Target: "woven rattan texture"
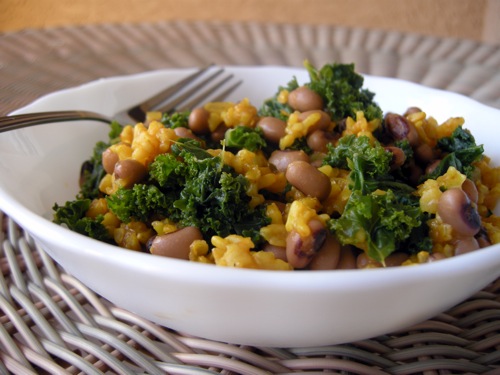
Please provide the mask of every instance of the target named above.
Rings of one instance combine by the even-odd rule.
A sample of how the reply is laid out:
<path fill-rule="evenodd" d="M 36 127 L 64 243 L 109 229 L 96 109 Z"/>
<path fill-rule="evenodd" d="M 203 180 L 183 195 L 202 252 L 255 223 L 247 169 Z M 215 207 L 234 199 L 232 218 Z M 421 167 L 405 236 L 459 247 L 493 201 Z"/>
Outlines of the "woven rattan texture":
<path fill-rule="evenodd" d="M 51 261 L 16 224 L 0 212 L 0 268 L 0 374 L 166 374 L 266 374 L 270 373 L 397 374 L 499 374 L 500 368 L 500 280 L 445 313 L 411 328 L 368 340 L 342 345 L 299 349 L 243 347 L 191 337 L 154 324 L 111 304 L 95 294 Z M 166 22 L 129 25 L 101 25 L 29 31 L 0 35 L 0 114 L 6 114 L 50 92 L 78 85 L 99 78 L 164 68 L 196 66 L 209 62 L 225 65 L 278 65 L 301 66 L 305 57 L 316 65 L 334 61 L 354 62 L 359 71 L 369 74 L 400 78 L 464 94 L 489 105 L 500 108 L 500 51 L 498 47 L 470 41 L 443 39 L 375 30 L 351 29 L 342 27 L 297 25 Z"/>
<path fill-rule="evenodd" d="M 8 217 L 1 215 L 3 244 L 0 261 L 2 273 L 0 280 L 0 374 L 138 374 L 246 374 L 250 375 L 300 373 L 316 374 L 325 372 L 348 374 L 447 374 L 451 373 L 500 374 L 500 280 L 452 309 L 430 320 L 404 330 L 368 340 L 341 345 L 292 349 L 238 346 L 190 337 L 157 325 L 109 303 L 95 294 L 77 280 L 63 271 Z"/>
<path fill-rule="evenodd" d="M 0 114 L 5 114 L 47 93 L 81 84 L 99 78 L 165 68 L 198 66 L 211 62 L 222 65 L 276 65 L 301 66 L 306 58 L 317 66 L 335 61 L 356 64 L 356 69 L 363 73 L 399 78 L 467 95 L 491 106 L 500 107 L 500 47 L 477 42 L 374 30 L 354 29 L 344 27 L 247 23 L 243 24 L 196 22 L 165 22 L 159 23 L 100 25 L 41 30 L 29 30 L 0 36 Z"/>

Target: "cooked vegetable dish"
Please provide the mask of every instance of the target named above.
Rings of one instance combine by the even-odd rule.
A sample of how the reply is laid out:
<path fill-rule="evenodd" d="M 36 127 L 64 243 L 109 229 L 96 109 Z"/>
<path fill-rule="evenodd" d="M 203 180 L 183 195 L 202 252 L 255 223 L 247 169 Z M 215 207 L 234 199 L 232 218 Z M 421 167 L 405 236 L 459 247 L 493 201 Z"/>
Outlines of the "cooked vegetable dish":
<path fill-rule="evenodd" d="M 374 100 L 376 95 L 363 87 L 364 80 L 351 64 L 328 64 L 319 69 L 305 62 L 311 81 L 301 86 L 295 78 L 277 89 L 275 95 L 257 108 L 245 98 L 238 102 L 212 102 L 191 111 L 171 114 L 151 112 L 144 123 L 123 126 L 115 122 L 111 126 L 109 140 L 96 144 L 92 157 L 82 165 L 79 193 L 74 201 L 54 205 L 54 221 L 84 235 L 131 250 L 229 267 L 284 270 L 316 270 L 384 267 L 425 263 L 463 254 L 500 242 L 500 218 L 492 213 L 500 195 L 500 168 L 493 166 L 460 117 L 452 117 L 440 124 L 422 108 L 408 108 L 404 114 L 384 113 Z"/>

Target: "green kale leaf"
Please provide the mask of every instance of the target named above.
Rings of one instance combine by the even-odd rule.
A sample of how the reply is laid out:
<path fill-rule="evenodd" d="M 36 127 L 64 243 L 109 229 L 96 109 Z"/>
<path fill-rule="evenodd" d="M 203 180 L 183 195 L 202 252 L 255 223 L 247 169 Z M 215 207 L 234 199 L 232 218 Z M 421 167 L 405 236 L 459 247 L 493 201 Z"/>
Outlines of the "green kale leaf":
<path fill-rule="evenodd" d="M 95 239 L 106 242 L 111 243 L 112 239 L 105 227 L 102 224 L 103 216 L 99 214 L 95 219 L 87 217 L 85 215 L 91 204 L 91 199 L 81 199 L 76 201 L 66 202 L 64 206 L 56 204 L 53 206 L 54 214 L 54 222 L 57 224 L 64 224 L 71 230 Z"/>
<path fill-rule="evenodd" d="M 349 117 L 356 118 L 356 112 L 363 111 L 366 119 L 369 121 L 375 119 L 382 119 L 383 114 L 381 108 L 373 101 L 375 94 L 367 89 L 363 89 L 364 77 L 355 72 L 354 64 L 327 64 L 318 70 L 306 61 L 305 66 L 308 71 L 310 78 L 309 88 L 321 95 L 325 101 L 325 111 L 331 115 L 333 121 L 337 121 Z"/>
<path fill-rule="evenodd" d="M 284 121 L 287 121 L 289 114 L 293 113 L 294 110 L 286 103 L 281 103 L 278 101 L 278 97 L 281 91 L 286 90 L 290 92 L 299 87 L 299 85 L 295 77 L 285 86 L 280 86 L 274 96 L 263 103 L 258 112 L 259 116 L 264 117 L 269 116 L 278 118 Z"/>
<path fill-rule="evenodd" d="M 172 114 L 170 114 L 166 112 L 162 114 L 162 118 L 159 121 L 165 125 L 165 127 L 174 129 L 179 127 L 183 127 L 188 128 L 188 123 L 189 113 L 191 112 L 185 111 L 183 112 L 176 112 Z"/>
<path fill-rule="evenodd" d="M 438 148 L 442 150 L 446 155 L 434 170 L 434 171 L 422 177 L 422 181 L 428 179 L 434 179 L 446 173 L 449 167 L 453 166 L 460 172 L 471 178 L 475 168 L 472 164 L 482 158 L 484 151 L 483 145 L 477 145 L 473 136 L 470 131 L 459 126 L 454 131 L 450 137 L 444 137 L 438 141 Z"/>
<path fill-rule="evenodd" d="M 225 146 L 230 149 L 234 148 L 239 150 L 243 148 L 253 152 L 264 148 L 268 145 L 263 136 L 263 134 L 260 128 L 251 128 L 243 126 L 238 126 L 225 132 Z"/>
<path fill-rule="evenodd" d="M 400 244 L 409 238 L 414 230 L 418 230 L 422 225 L 422 214 L 417 201 L 411 203 L 398 198 L 393 191 L 389 190 L 382 194 L 375 193 L 363 194 L 360 190 L 355 190 L 348 201 L 343 214 L 337 219 L 330 219 L 328 223 L 329 229 L 336 234 L 342 244 L 355 246 L 364 250 L 370 258 L 383 263 L 386 257 L 396 250 Z"/>

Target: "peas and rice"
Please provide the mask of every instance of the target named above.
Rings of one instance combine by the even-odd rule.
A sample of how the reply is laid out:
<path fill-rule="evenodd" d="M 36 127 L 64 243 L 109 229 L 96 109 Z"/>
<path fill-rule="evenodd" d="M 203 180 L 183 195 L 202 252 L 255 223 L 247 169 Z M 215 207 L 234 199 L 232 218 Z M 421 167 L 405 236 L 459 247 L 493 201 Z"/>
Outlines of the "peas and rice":
<path fill-rule="evenodd" d="M 55 221 L 85 235 L 132 250 L 223 266 L 279 270 L 361 268 L 419 264 L 454 256 L 500 242 L 500 219 L 493 211 L 500 195 L 500 167 L 493 167 L 459 116 L 439 124 L 421 108 L 409 108 L 405 114 L 383 113 L 374 100 L 374 94 L 363 88 L 363 77 L 356 73 L 352 64 L 327 64 L 319 70 L 306 63 L 311 80 L 301 87 L 294 78 L 258 109 L 245 98 L 237 103 L 209 103 L 190 112 L 172 114 L 150 113 L 144 123 L 122 127 L 116 123 L 112 125 L 109 141 L 97 143 L 93 155 L 82 167 L 81 189 L 76 199 L 62 206 L 54 205 Z"/>

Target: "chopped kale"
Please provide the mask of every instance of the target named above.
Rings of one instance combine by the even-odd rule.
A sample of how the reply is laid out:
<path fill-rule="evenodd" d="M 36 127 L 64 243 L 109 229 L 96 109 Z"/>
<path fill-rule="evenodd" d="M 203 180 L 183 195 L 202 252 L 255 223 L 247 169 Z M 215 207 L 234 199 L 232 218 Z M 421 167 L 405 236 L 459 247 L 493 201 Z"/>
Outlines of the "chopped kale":
<path fill-rule="evenodd" d="M 280 86 L 274 97 L 271 98 L 265 101 L 259 109 L 259 116 L 263 117 L 268 116 L 278 118 L 284 121 L 288 119 L 289 114 L 293 113 L 293 109 L 286 103 L 281 103 L 278 99 L 280 93 L 284 90 L 290 92 L 299 87 L 299 85 L 296 78 L 294 78 L 285 86 Z"/>
<path fill-rule="evenodd" d="M 111 243 L 112 239 L 107 230 L 102 224 L 103 216 L 99 214 L 95 219 L 87 217 L 85 215 L 91 204 L 91 199 L 81 199 L 69 202 L 66 202 L 64 206 L 60 206 L 56 203 L 53 207 L 54 212 L 54 222 L 58 224 L 64 224 L 71 230 L 76 232 L 101 241 Z"/>
<path fill-rule="evenodd" d="M 236 127 L 225 132 L 225 146 L 230 149 L 235 149 L 239 150 L 244 149 L 254 152 L 261 149 L 266 148 L 267 144 L 260 128 L 252 128 L 241 126 Z"/>
<path fill-rule="evenodd" d="M 450 137 L 441 138 L 438 142 L 438 147 L 446 155 L 432 172 L 422 177 L 422 181 L 429 179 L 434 179 L 446 173 L 449 167 L 453 166 L 460 172 L 470 178 L 475 170 L 473 163 L 481 159 L 485 150 L 482 145 L 477 146 L 475 140 L 470 131 L 459 126 L 454 131 Z"/>
<path fill-rule="evenodd" d="M 396 250 L 402 242 L 406 241 L 412 234 L 416 230 L 423 225 L 422 214 L 417 201 L 412 204 L 397 197 L 392 190 L 381 193 L 376 192 L 364 195 L 360 190 L 355 190 L 351 194 L 344 211 L 339 219 L 330 219 L 328 223 L 330 230 L 336 234 L 343 245 L 350 244 L 364 250 L 370 258 L 383 263 L 386 257 Z"/>
<path fill-rule="evenodd" d="M 363 89 L 364 78 L 354 70 L 354 64 L 326 64 L 319 71 L 309 63 L 306 62 L 305 66 L 309 73 L 310 79 L 309 88 L 321 95 L 325 101 L 325 111 L 331 115 L 333 121 L 337 121 L 349 117 L 356 118 L 356 112 L 363 111 L 366 119 L 369 121 L 375 119 L 382 119 L 382 109 L 373 101 L 375 94 L 367 89 Z"/>
<path fill-rule="evenodd" d="M 256 244 L 261 243 L 260 228 L 269 222 L 264 207 L 249 209 L 248 205 L 250 198 L 247 194 L 248 180 L 243 176 L 238 174 L 230 167 L 221 163 L 220 157 L 213 157 L 204 150 L 199 148 L 191 140 L 177 144 L 173 153 L 159 155 L 150 166 L 150 180 L 144 184 L 136 184 L 130 189 L 121 188 L 115 193 L 107 197 L 108 208 L 122 221 L 127 222 L 134 220 L 149 222 L 167 217 L 183 226 L 195 226 L 199 228 L 208 242 L 213 235 L 225 236 L 234 233 L 251 237 Z"/>
<path fill-rule="evenodd" d="M 189 113 L 191 112 L 186 111 L 184 112 L 176 112 L 172 114 L 167 113 L 163 113 L 160 122 L 164 124 L 166 126 L 165 127 L 174 129 L 179 127 L 183 127 L 187 128 L 188 127 L 188 123 Z"/>

